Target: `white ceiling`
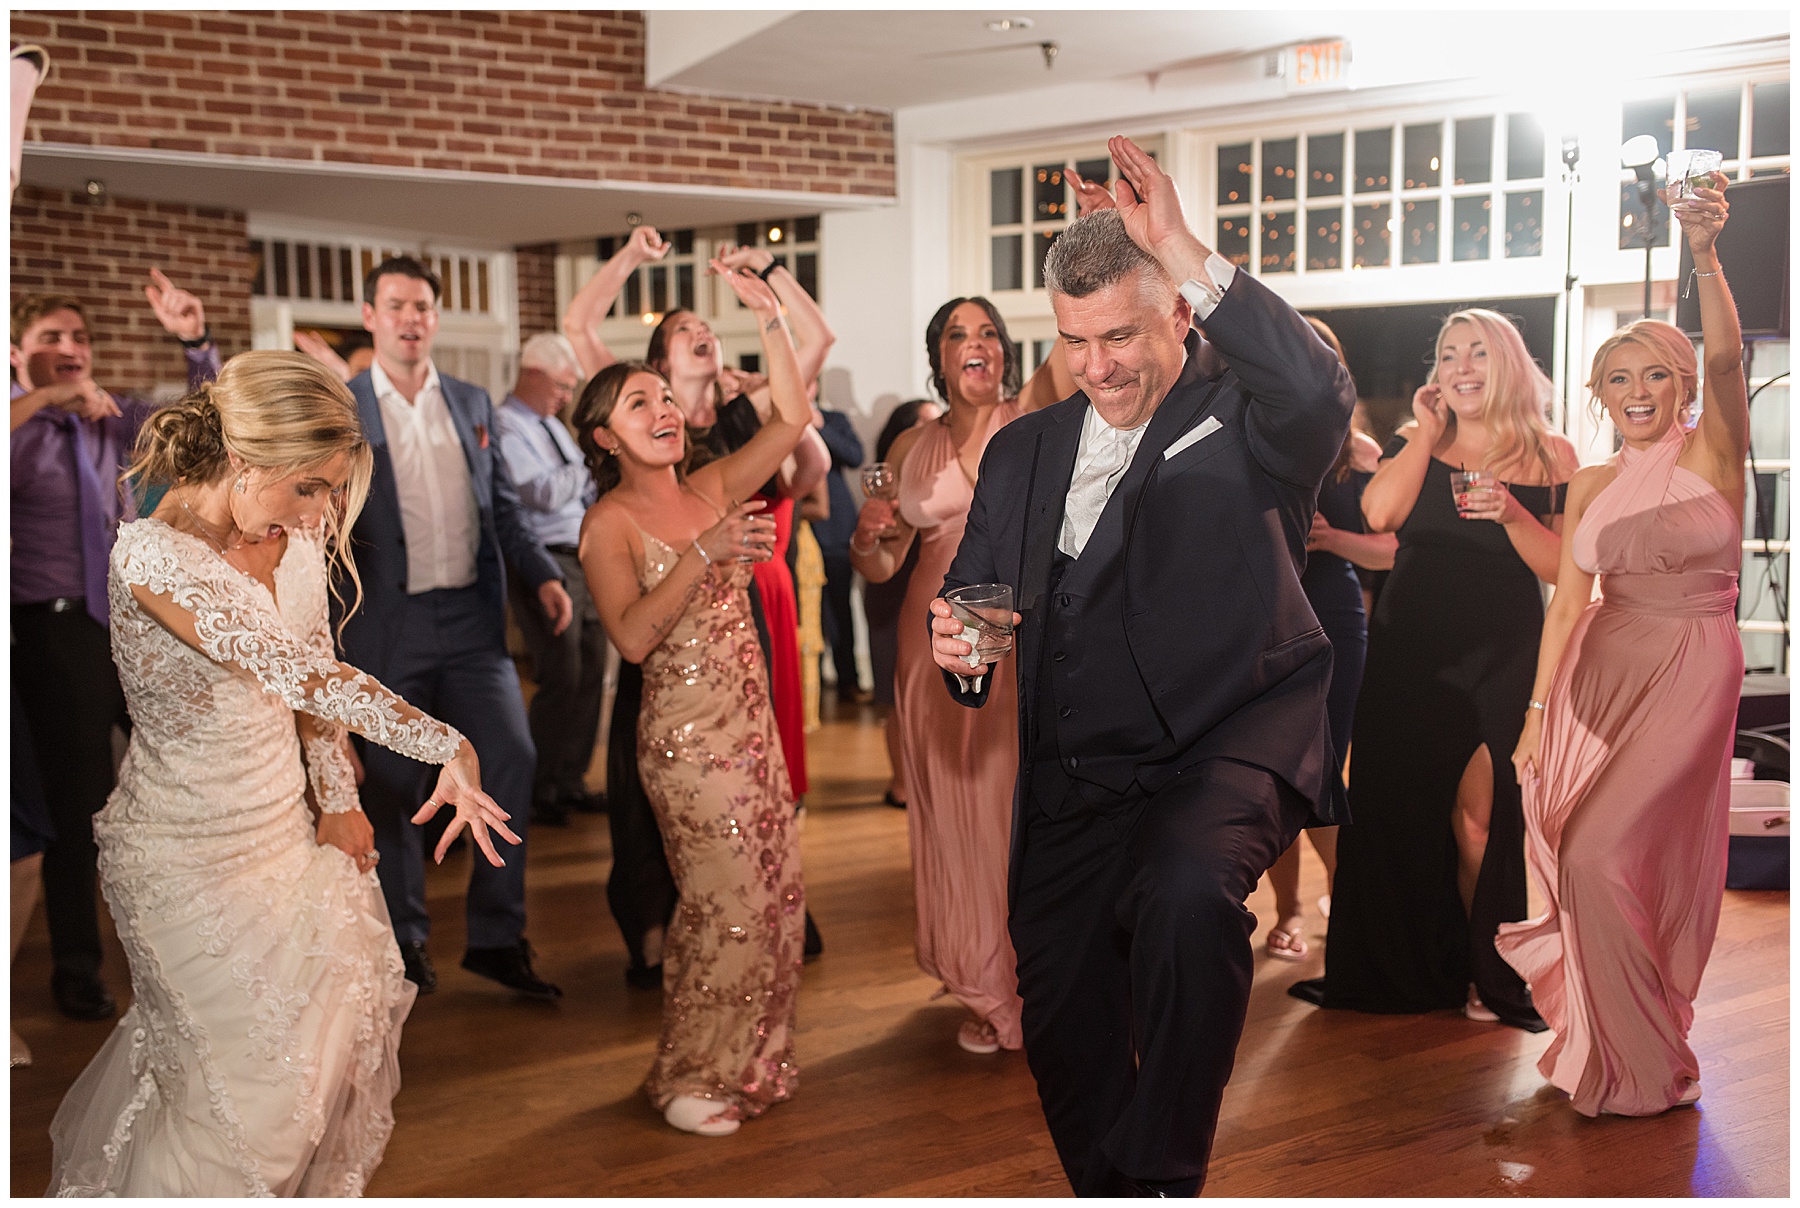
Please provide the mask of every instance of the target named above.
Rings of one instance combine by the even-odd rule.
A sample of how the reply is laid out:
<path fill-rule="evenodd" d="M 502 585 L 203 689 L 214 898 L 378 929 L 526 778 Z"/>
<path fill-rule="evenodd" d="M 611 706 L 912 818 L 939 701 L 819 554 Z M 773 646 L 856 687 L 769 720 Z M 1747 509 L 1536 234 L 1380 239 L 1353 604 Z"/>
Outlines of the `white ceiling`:
<path fill-rule="evenodd" d="M 214 205 L 224 208 L 375 228 L 425 231 L 475 247 L 500 248 L 626 232 L 630 212 L 663 229 L 733 224 L 881 203 L 879 198 L 694 189 L 685 187 L 468 174 L 457 180 L 447 173 L 410 173 L 306 161 L 177 155 L 130 149 L 34 147 L 26 144 L 21 182 L 79 193 L 95 179 L 113 196 Z"/>
<path fill-rule="evenodd" d="M 1788 35 L 1787 6 L 1707 11 L 1702 25 L 1695 5 L 1661 13 L 1639 10 L 1484 11 L 1445 9 L 1403 11 L 1182 9 L 1157 11 L 1051 10 L 811 11 L 746 15 L 659 11 L 648 13 L 647 42 L 652 86 L 752 97 L 781 97 L 824 104 L 892 110 L 1043 89 L 1047 86 L 1242 67 L 1243 58 L 1296 43 L 1342 37 L 1351 41 L 1351 80 L 1364 87 L 1540 72 L 1548 60 L 1563 70 L 1599 78 L 1631 73 L 1641 56 Z M 992 32 L 986 23 L 1024 16 L 1033 22 L 1030 29 Z M 1040 42 L 1058 43 L 1053 66 L 1046 68 Z"/>

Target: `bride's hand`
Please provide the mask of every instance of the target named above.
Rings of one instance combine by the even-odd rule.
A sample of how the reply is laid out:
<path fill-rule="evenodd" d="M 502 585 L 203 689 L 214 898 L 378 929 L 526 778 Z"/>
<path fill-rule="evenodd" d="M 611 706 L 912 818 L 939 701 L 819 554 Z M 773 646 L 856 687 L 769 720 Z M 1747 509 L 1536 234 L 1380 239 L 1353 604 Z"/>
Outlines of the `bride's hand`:
<path fill-rule="evenodd" d="M 441 863 L 452 841 L 461 828 L 467 825 L 475 842 L 493 866 L 503 867 L 505 862 L 498 854 L 488 833 L 490 828 L 511 844 L 518 845 L 523 841 L 504 824 L 511 817 L 481 790 L 479 764 L 474 749 L 465 737 L 454 759 L 443 767 L 433 794 L 412 818 L 412 823 L 421 824 L 431 819 L 443 804 L 455 806 L 456 814 L 447 827 L 434 853 L 435 862 Z"/>
<path fill-rule="evenodd" d="M 358 873 L 365 873 L 376 866 L 379 858 L 375 853 L 372 825 L 363 810 L 357 809 L 336 813 L 320 813 L 316 838 L 317 844 L 337 847 L 355 862 Z"/>

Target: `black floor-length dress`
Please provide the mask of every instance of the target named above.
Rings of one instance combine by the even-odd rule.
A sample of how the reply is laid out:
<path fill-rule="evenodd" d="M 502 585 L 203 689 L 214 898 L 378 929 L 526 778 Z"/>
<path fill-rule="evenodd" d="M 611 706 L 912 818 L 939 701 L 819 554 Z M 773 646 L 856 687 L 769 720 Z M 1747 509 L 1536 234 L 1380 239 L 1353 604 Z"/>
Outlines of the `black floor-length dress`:
<path fill-rule="evenodd" d="M 1544 612 L 1539 582 L 1498 523 L 1460 519 L 1455 508 L 1448 464 L 1433 458 L 1413 510 L 1401 528 L 1395 565 L 1372 620 L 1366 669 L 1354 724 L 1350 791 L 1352 824 L 1341 828 L 1327 947 L 1323 1005 L 1371 1012 L 1408 1013 L 1460 1007 L 1473 981 L 1484 1003 L 1508 1024 L 1536 1031 L 1544 1029 L 1522 980 L 1496 953 L 1493 942 L 1499 923 L 1528 916 L 1521 793 L 1510 760 L 1521 731 L 1534 674 Z M 1472 755 L 1485 742 L 1494 768 L 1494 798 L 1488 843 L 1470 912 L 1465 913 L 1457 885 L 1458 853 L 1452 826 L 1457 786 Z M 1514 497 L 1543 520 L 1561 509 L 1566 488 L 1508 485 Z M 1406 438 L 1396 436 L 1383 455 L 1396 455 Z"/>

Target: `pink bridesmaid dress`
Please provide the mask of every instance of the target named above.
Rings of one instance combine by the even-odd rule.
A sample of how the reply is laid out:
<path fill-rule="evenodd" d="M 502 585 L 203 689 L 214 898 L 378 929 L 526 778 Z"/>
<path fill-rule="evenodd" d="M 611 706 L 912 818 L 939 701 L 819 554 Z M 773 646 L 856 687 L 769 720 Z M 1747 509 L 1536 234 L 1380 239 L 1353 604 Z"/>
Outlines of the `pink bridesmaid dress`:
<path fill-rule="evenodd" d="M 1649 450 L 1622 449 L 1617 476 L 1591 503 L 1573 536 L 1577 565 L 1599 575 L 1603 598 L 1582 613 L 1554 675 L 1536 775 L 1523 786 L 1531 871 L 1549 906 L 1541 917 L 1500 926 L 1496 948 L 1530 985 L 1536 1007 L 1556 1035 L 1538 1066 L 1583 1115 L 1651 1115 L 1673 1107 L 1699 1078 L 1698 1062 L 1687 1042 L 1695 997 L 1715 937 L 1724 886 L 1728 832 L 1729 767 L 1744 658 L 1734 618 L 1742 522 L 1723 494 L 1696 474 L 1676 465 L 1685 434 L 1678 427 Z"/>
<path fill-rule="evenodd" d="M 929 603 L 940 591 L 963 534 L 974 491 L 958 460 L 948 425 L 928 424 L 902 462 L 898 507 L 904 520 L 919 530 L 920 553 L 900 614 L 895 691 L 909 794 L 908 814 L 917 910 L 916 947 L 919 966 L 993 1028 L 1003 1049 L 1022 1047 L 1015 955 L 1007 929 L 1007 885 L 1013 793 L 1018 761 L 1016 673 L 1010 658 L 995 669 L 986 705 L 973 710 L 953 702 L 929 650 Z M 994 432 L 1021 413 L 1015 403 L 995 406 L 987 430 L 977 437 L 983 449 Z"/>

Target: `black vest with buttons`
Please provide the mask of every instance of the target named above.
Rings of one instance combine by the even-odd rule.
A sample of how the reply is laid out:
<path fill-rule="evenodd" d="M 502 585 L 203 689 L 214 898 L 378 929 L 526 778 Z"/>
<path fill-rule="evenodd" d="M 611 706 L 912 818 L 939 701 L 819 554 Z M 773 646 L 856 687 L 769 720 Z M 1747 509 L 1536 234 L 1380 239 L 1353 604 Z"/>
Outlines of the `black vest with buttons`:
<path fill-rule="evenodd" d="M 1176 754 L 1169 735 L 1132 668 L 1135 662 L 1124 621 L 1125 593 L 1123 493 L 1115 489 L 1079 558 L 1071 559 L 1058 549 L 1053 558 L 1048 590 L 1043 597 L 1043 627 L 1032 722 L 1034 778 L 1053 762 L 1061 776 L 1045 774 L 1032 793 L 1047 806 L 1067 792 L 1066 778 L 1076 781 L 1080 797 L 1097 805 L 1132 789 L 1140 765 L 1169 759 Z"/>

